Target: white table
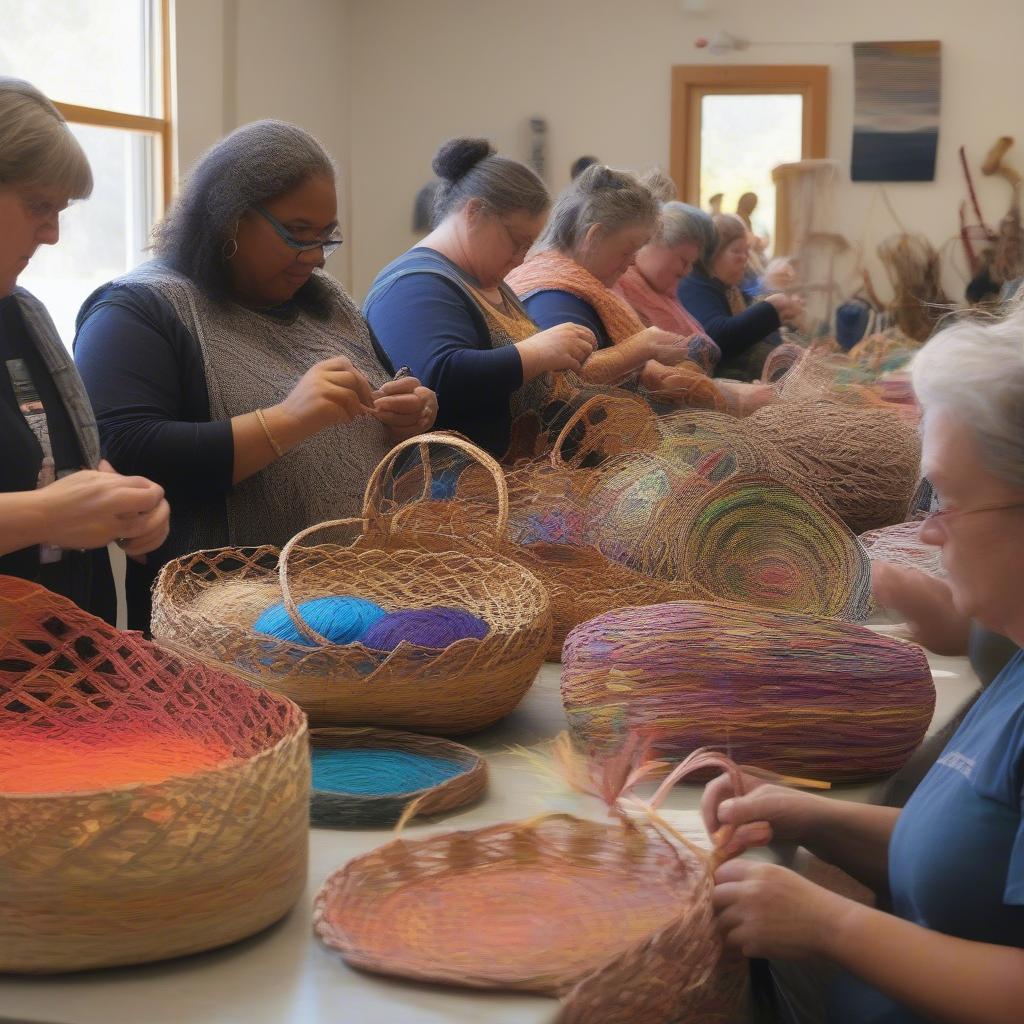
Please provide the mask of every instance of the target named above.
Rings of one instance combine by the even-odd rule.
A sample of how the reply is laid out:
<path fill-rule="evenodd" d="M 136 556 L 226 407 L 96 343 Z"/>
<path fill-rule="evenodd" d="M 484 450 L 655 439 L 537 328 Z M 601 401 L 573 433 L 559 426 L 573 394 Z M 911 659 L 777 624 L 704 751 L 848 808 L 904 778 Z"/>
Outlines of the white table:
<path fill-rule="evenodd" d="M 224 949 L 155 965 L 40 978 L 0 976 L 0 1017 L 24 1024 L 323 1024 L 435 1024 L 442 1023 L 536 1024 L 555 1020 L 558 1003 L 545 997 L 480 993 L 410 983 L 354 972 L 313 937 L 311 923 L 312 900 L 325 877 L 352 857 L 389 841 L 389 831 L 311 830 L 309 883 L 297 907 L 281 922 L 257 937 Z M 605 811 L 595 800 L 574 795 L 541 777 L 522 757 L 508 749 L 514 745 L 537 747 L 566 727 L 558 691 L 559 665 L 547 664 L 521 706 L 498 726 L 472 737 L 469 744 L 486 756 L 491 772 L 490 793 L 475 806 L 436 822 L 410 825 L 406 834 L 413 838 L 460 828 L 472 828 L 556 810 L 602 819 Z M 978 684 L 965 659 L 930 657 L 938 701 L 929 735 L 936 734 L 958 715 L 978 691 Z M 870 785 L 838 786 L 829 791 L 833 797 L 863 801 L 880 801 L 884 781 Z M 669 795 L 665 808 L 696 813 L 700 787 L 682 786 Z M 877 626 L 884 633 L 899 627 Z"/>

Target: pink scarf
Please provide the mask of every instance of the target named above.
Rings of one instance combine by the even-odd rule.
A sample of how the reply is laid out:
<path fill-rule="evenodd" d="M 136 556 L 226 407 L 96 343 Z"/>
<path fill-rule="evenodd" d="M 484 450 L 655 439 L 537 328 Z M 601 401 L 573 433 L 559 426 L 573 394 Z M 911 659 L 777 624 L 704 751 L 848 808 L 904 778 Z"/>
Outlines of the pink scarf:
<path fill-rule="evenodd" d="M 634 265 L 622 275 L 613 290 L 629 303 L 646 325 L 658 327 L 668 332 L 687 338 L 695 334 L 700 336 L 700 343 L 694 345 L 694 353 L 689 356 L 710 373 L 721 357 L 720 349 L 705 333 L 703 327 L 681 304 L 675 294 L 656 291 Z"/>

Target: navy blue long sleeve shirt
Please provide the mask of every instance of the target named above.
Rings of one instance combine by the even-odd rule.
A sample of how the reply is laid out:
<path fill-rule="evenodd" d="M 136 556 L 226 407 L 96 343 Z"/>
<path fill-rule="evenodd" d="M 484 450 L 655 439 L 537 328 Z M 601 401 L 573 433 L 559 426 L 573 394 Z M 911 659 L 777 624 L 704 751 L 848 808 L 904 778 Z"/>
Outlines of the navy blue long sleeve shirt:
<path fill-rule="evenodd" d="M 528 295 L 522 301 L 532 320 L 543 330 L 565 323 L 575 323 L 588 328 L 594 333 L 597 343 L 597 348 L 604 349 L 612 346 L 612 341 L 599 315 L 592 305 L 572 293 L 556 289 L 544 289 Z"/>
<path fill-rule="evenodd" d="M 499 458 L 508 449 L 511 425 L 510 396 L 523 385 L 522 361 L 514 344 L 492 349 L 491 334 L 482 310 L 452 277 L 460 277 L 475 285 L 455 264 L 433 250 L 414 248 L 380 272 L 363 309 L 373 332 L 394 366 L 408 366 L 422 383 L 436 392 L 438 400 L 437 429 L 457 430 Z"/>
<path fill-rule="evenodd" d="M 760 341 L 767 339 L 780 327 L 779 315 L 774 306 L 764 301 L 756 302 L 740 314 L 733 314 L 730 309 L 726 285 L 695 268 L 679 285 L 677 294 L 681 303 L 703 326 L 708 335 L 716 342 L 721 350 L 723 363 L 740 354 Z"/>

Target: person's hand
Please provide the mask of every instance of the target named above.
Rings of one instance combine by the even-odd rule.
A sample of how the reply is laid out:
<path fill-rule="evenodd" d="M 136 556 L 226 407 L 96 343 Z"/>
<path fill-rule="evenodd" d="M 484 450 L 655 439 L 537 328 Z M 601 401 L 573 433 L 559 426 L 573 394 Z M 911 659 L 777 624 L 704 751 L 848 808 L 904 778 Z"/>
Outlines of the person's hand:
<path fill-rule="evenodd" d="M 777 865 L 733 859 L 717 868 L 712 899 L 719 929 L 727 945 L 736 949 L 745 956 L 797 960 L 827 952 L 837 921 L 849 901 L 809 881 L 793 871 Z"/>
<path fill-rule="evenodd" d="M 408 376 L 386 382 L 373 393 L 375 417 L 396 435 L 411 436 L 429 431 L 436 418 L 438 407 L 435 393 L 422 385 L 416 377 Z"/>
<path fill-rule="evenodd" d="M 966 654 L 969 641 L 970 621 L 956 609 L 950 587 L 945 581 L 915 569 L 886 562 L 872 560 L 871 565 L 871 584 L 873 597 L 879 605 L 896 613 L 905 619 L 913 640 L 937 654 L 956 656 Z"/>
<path fill-rule="evenodd" d="M 765 301 L 774 306 L 779 316 L 780 322 L 789 323 L 799 318 L 804 313 L 805 303 L 802 297 L 779 292 L 767 296 Z"/>
<path fill-rule="evenodd" d="M 672 366 L 688 359 L 688 338 L 669 332 L 657 327 L 649 327 L 638 336 L 643 339 L 646 346 L 647 359 L 652 360 L 665 366 Z"/>
<path fill-rule="evenodd" d="M 767 783 L 753 775 L 743 775 L 745 795 L 736 795 L 729 774 L 722 774 L 707 784 L 702 796 L 700 808 L 706 831 L 715 839 L 720 859 L 726 859 L 737 856 L 754 846 L 762 846 L 774 841 L 801 842 L 814 818 L 814 810 L 817 797 L 785 787 Z"/>
<path fill-rule="evenodd" d="M 520 352 L 533 371 L 532 376 L 551 371 L 579 371 L 596 346 L 596 338 L 589 328 L 573 323 L 564 323 L 540 332 L 517 344 Z M 531 375 L 524 364 L 524 378 Z"/>
<path fill-rule="evenodd" d="M 126 555 L 141 563 L 145 562 L 144 556 L 162 545 L 169 532 L 170 518 L 170 505 L 164 497 L 152 511 L 139 516 L 139 521 L 134 524 L 129 533 L 123 534 L 115 539 Z M 116 471 L 108 461 L 102 459 L 97 467 L 98 471 L 117 475 Z"/>
<path fill-rule="evenodd" d="M 360 416 L 374 414 L 374 400 L 369 382 L 346 357 L 335 357 L 315 364 L 305 373 L 285 400 L 273 407 L 273 411 L 285 420 L 291 429 L 280 432 L 286 436 L 294 432 L 306 438 L 330 426 L 348 423 Z M 280 431 L 274 430 L 275 438 Z"/>
<path fill-rule="evenodd" d="M 121 542 L 127 554 L 139 555 L 158 547 L 167 535 L 169 513 L 162 486 L 142 477 L 118 475 L 107 462 L 101 462 L 98 470 L 85 470 L 68 475 L 40 489 L 36 494 L 41 505 L 43 524 L 43 542 L 60 548 L 85 550 L 102 547 L 115 540 Z"/>

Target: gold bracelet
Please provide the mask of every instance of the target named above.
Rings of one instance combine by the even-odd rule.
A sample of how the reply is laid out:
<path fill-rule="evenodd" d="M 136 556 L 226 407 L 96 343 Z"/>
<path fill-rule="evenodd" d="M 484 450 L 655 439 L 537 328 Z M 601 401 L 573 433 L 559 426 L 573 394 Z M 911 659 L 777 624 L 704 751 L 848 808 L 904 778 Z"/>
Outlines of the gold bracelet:
<path fill-rule="evenodd" d="M 274 437 L 267 423 L 262 409 L 256 408 L 255 414 L 265 433 L 267 439 L 277 457 L 280 458 L 284 456 L 284 452 Z"/>

